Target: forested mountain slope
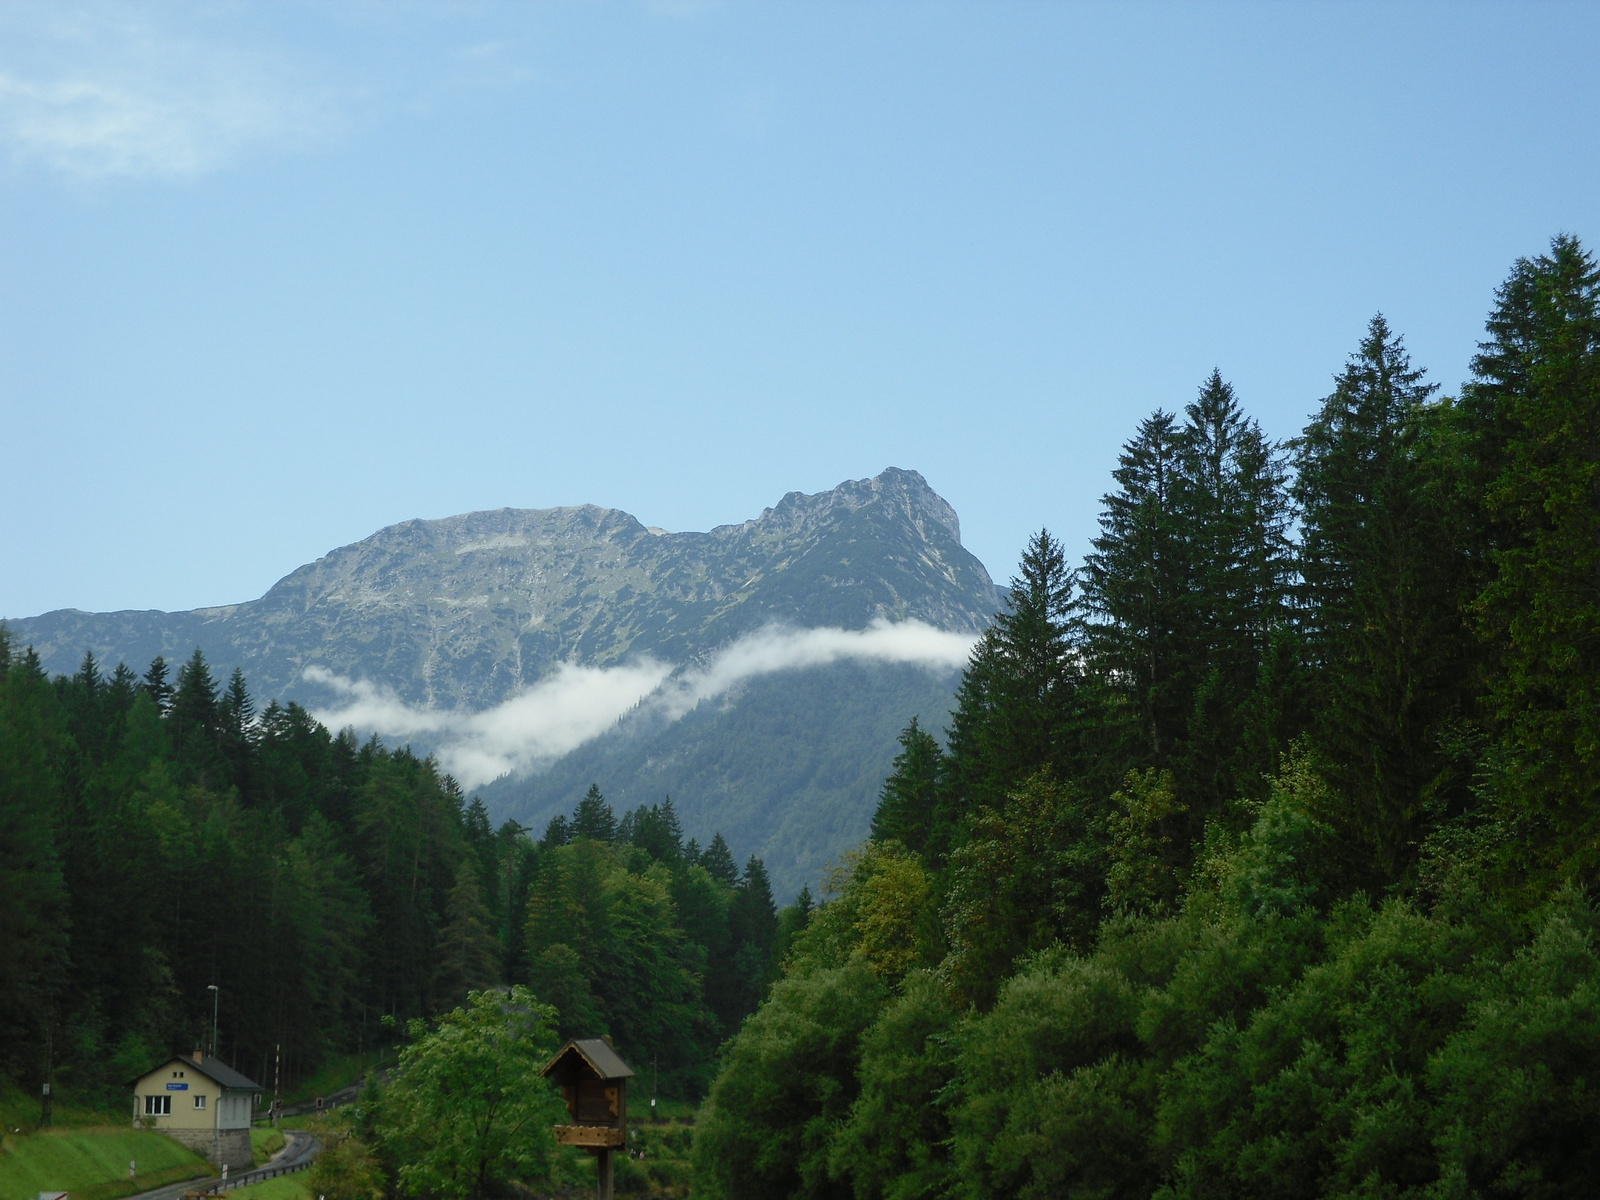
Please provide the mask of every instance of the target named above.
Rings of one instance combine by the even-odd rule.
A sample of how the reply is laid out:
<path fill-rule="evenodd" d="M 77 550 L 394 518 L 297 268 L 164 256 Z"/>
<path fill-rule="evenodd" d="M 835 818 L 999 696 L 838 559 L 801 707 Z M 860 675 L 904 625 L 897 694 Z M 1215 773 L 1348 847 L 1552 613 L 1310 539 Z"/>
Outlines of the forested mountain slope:
<path fill-rule="evenodd" d="M 560 1010 L 555 1023 L 566 1034 L 610 1034 L 633 1060 L 658 1064 L 667 1094 L 699 1094 L 719 1045 L 755 1005 L 785 937 L 761 860 L 735 861 L 723 837 L 686 840 L 669 801 L 618 814 L 594 788 L 537 840 L 509 821 L 494 830 L 484 809 L 426 759 L 329 731 L 294 702 L 257 709 L 241 671 L 221 689 L 198 651 L 174 674 L 158 663 L 142 678 L 123 664 L 105 674 L 89 656 L 74 674 L 51 677 L 0 628 L 0 930 L 0 1089 L 19 1082 L 33 1095 L 46 1080 L 72 1101 L 123 1107 L 127 1082 L 177 1048 L 209 1044 L 236 1070 L 291 1085 L 337 1054 L 391 1050 L 410 1020 L 446 1012 L 473 990 L 526 982 Z"/>
<path fill-rule="evenodd" d="M 720 830 L 739 854 L 757 854 L 766 861 L 776 897 L 787 902 L 806 884 L 816 887 L 829 863 L 868 834 L 875 795 L 892 766 L 898 731 L 913 716 L 936 728 L 947 719 L 958 673 L 902 664 L 845 662 L 763 676 L 742 685 L 735 697 L 702 705 L 673 723 L 624 726 L 578 748 L 542 771 L 500 779 L 478 790 L 490 812 L 540 831 L 593 781 L 619 806 L 632 807 L 672 797 L 688 831 L 703 838 L 708 830 Z"/>

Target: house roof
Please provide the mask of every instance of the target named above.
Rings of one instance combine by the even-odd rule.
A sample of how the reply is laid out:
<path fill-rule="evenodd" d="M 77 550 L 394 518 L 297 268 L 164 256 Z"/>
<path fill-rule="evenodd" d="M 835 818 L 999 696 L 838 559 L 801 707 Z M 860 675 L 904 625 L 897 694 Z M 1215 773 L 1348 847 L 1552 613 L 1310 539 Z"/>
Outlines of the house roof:
<path fill-rule="evenodd" d="M 548 1076 L 566 1056 L 574 1054 L 584 1061 L 601 1079 L 634 1078 L 635 1073 L 605 1040 L 599 1038 L 571 1040 L 553 1057 L 541 1073 Z"/>
<path fill-rule="evenodd" d="M 208 1055 L 178 1054 L 129 1081 L 129 1087 L 147 1076 L 174 1063 L 181 1063 L 185 1068 L 196 1070 L 227 1090 L 244 1091 L 263 1091 L 262 1086 L 255 1083 L 214 1056 Z"/>

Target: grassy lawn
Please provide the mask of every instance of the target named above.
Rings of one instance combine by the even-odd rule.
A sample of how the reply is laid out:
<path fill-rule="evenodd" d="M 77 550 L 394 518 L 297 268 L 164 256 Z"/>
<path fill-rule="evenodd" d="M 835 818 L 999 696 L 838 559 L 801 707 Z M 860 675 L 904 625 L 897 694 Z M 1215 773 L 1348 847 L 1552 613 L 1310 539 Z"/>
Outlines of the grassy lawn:
<path fill-rule="evenodd" d="M 268 1180 L 261 1183 L 231 1190 L 223 1194 L 225 1200 L 307 1200 L 309 1193 L 305 1184 L 307 1173 L 302 1171 Z"/>
<path fill-rule="evenodd" d="M 85 1104 L 58 1093 L 52 1114 L 52 1127 L 105 1126 L 128 1122 L 131 1112 L 128 1103 L 118 1101 L 114 1103 Z M 35 1130 L 40 1114 L 40 1100 L 37 1095 L 17 1087 L 9 1081 L 0 1079 L 0 1134 L 11 1134 L 14 1130 L 30 1134 Z"/>
<path fill-rule="evenodd" d="M 284 1146 L 286 1139 L 281 1131 L 269 1127 L 251 1128 L 250 1133 L 254 1164 L 259 1166 L 267 1161 Z"/>
<path fill-rule="evenodd" d="M 127 1128 L 52 1129 L 25 1135 L 9 1135 L 0 1142 L 0 1200 L 33 1200 L 41 1190 L 63 1190 L 73 1192 L 73 1200 L 107 1200 L 183 1180 L 211 1175 L 207 1161 L 158 1133 Z M 137 1162 L 137 1177 L 131 1182 L 128 1177 L 129 1160 Z"/>

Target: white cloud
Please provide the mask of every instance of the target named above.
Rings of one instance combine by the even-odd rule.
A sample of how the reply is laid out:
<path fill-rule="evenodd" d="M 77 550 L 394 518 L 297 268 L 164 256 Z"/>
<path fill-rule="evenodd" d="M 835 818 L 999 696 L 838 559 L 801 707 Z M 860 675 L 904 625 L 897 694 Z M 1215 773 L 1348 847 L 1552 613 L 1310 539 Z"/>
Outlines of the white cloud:
<path fill-rule="evenodd" d="M 0 133 L 18 158 L 38 160 L 66 174 L 84 178 L 111 176 L 192 176 L 216 168 L 247 144 L 283 136 L 307 125 L 306 104 L 296 98 L 274 95 L 243 80 L 219 81 L 186 92 L 138 79 L 114 80 L 77 74 L 36 81 L 0 72 Z"/>
<path fill-rule="evenodd" d="M 388 690 L 313 665 L 304 672 L 305 680 L 329 687 L 340 695 L 341 703 L 315 713 L 330 728 L 352 727 L 397 739 L 424 738 L 437 746 L 442 765 L 470 788 L 510 772 L 523 771 L 562 756 L 605 732 L 634 709 L 676 721 L 703 701 L 720 697 L 747 680 L 779 671 L 853 661 L 910 664 L 934 670 L 955 670 L 967 663 L 975 636 L 940 630 L 920 622 L 877 622 L 860 632 L 828 627 L 803 630 L 771 628 L 739 639 L 715 654 L 705 666 L 677 669 L 649 658 L 619 667 L 597 668 L 566 664 L 518 696 L 484 711 L 441 710 L 408 705 Z"/>
<path fill-rule="evenodd" d="M 966 663 L 975 640 L 974 635 L 949 632 L 917 621 L 895 623 L 879 620 L 860 632 L 831 627 L 796 630 L 773 628 L 739 639 L 716 654 L 704 669 L 690 669 L 661 690 L 660 704 L 674 720 L 704 700 L 720 696 L 747 679 L 787 669 L 820 666 L 846 660 L 912 664 L 935 669 L 958 669 Z"/>
<path fill-rule="evenodd" d="M 261 50 L 243 50 L 235 40 L 203 35 L 203 20 L 174 21 L 160 7 L 20 5 L 6 11 L 0 43 L 0 138 L 15 159 L 37 162 L 64 174 L 85 179 L 119 176 L 189 177 L 221 167 L 247 146 L 314 135 L 328 124 L 326 105 L 316 90 L 297 80 L 283 58 Z"/>
<path fill-rule="evenodd" d="M 415 113 L 483 93 L 519 89 L 539 80 L 530 63 L 531 42 L 516 8 L 480 10 L 450 5 L 318 6 L 125 4 L 96 0 L 10 1 L 0 6 L 0 154 L 80 180 L 123 178 L 188 178 L 217 170 L 264 146 L 298 148 L 319 144 L 397 113 Z"/>

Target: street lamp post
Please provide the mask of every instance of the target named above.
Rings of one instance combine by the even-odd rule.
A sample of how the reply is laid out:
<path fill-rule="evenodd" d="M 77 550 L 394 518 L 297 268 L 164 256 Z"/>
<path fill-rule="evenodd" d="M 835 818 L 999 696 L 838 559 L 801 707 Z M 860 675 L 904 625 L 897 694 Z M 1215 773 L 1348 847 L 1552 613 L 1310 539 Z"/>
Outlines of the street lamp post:
<path fill-rule="evenodd" d="M 220 992 L 217 985 L 213 984 L 207 987 L 213 994 L 213 1023 L 211 1052 L 214 1057 L 218 1054 L 217 1044 L 218 1034 L 218 1027 L 217 1023 Z"/>

